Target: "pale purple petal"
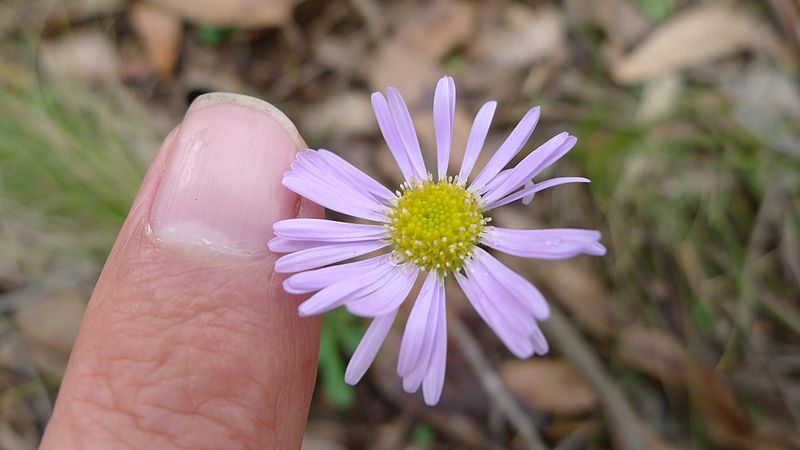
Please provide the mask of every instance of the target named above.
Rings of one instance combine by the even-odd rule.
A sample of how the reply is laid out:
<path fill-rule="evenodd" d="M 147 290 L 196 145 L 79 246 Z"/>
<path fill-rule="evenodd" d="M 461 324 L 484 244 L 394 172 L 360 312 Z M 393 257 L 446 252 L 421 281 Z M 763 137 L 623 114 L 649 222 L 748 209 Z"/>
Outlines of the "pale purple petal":
<path fill-rule="evenodd" d="M 544 165 L 549 161 L 554 162 L 559 158 L 553 158 L 554 155 L 562 156 L 572 148 L 578 140 L 567 133 L 562 133 L 549 140 L 527 156 L 518 164 L 514 167 L 509 175 L 497 186 L 487 191 L 483 198 L 486 203 L 490 204 L 521 187 L 525 182 L 532 179 L 542 170 L 547 167 Z"/>
<path fill-rule="evenodd" d="M 492 312 L 496 312 L 498 316 L 495 320 L 505 325 L 499 325 L 510 329 L 505 331 L 512 334 L 515 345 L 521 345 L 520 350 L 527 354 L 533 350 L 530 339 L 537 325 L 534 317 L 535 301 L 519 297 L 513 290 L 506 286 L 485 267 L 476 257 L 465 268 L 468 277 L 484 295 L 482 300 L 484 309 L 492 317 Z"/>
<path fill-rule="evenodd" d="M 385 211 L 387 202 L 377 199 L 369 193 L 369 185 L 354 181 L 349 171 L 344 171 L 332 162 L 330 152 L 322 151 L 307 150 L 297 154 L 295 161 L 290 164 L 291 171 L 285 175 L 308 180 L 337 193 L 356 204 L 363 204 L 363 208 L 379 212 Z"/>
<path fill-rule="evenodd" d="M 488 192 L 492 190 L 506 180 L 511 173 L 513 169 L 505 169 L 501 171 L 490 180 L 486 184 L 482 190 L 484 192 Z"/>
<path fill-rule="evenodd" d="M 405 376 L 411 373 L 421 363 L 426 363 L 424 354 L 425 349 L 429 349 L 434 337 L 437 309 L 435 303 L 435 299 L 437 295 L 437 286 L 440 282 L 436 271 L 430 271 L 427 276 L 409 316 L 403 336 L 398 360 L 397 373 L 401 376 Z"/>
<path fill-rule="evenodd" d="M 538 325 L 537 326 L 534 331 L 534 333 L 531 339 L 535 350 L 536 354 L 540 355 L 544 355 L 548 353 L 549 349 L 549 345 L 546 339 Z"/>
<path fill-rule="evenodd" d="M 314 269 L 330 264 L 343 261 L 375 251 L 385 247 L 390 243 L 383 241 L 367 241 L 362 242 L 334 244 L 308 249 L 285 255 L 278 259 L 275 264 L 275 272 L 280 273 L 291 273 Z"/>
<path fill-rule="evenodd" d="M 408 109 L 401 95 L 397 89 L 390 87 L 386 89 L 390 109 L 398 131 L 399 136 L 405 147 L 412 167 L 417 179 L 422 180 L 427 179 L 427 174 L 418 138 Z"/>
<path fill-rule="evenodd" d="M 526 336 L 517 332 L 500 312 L 487 296 L 476 281 L 464 276 L 457 272 L 453 272 L 456 280 L 464 292 L 467 298 L 481 317 L 489 326 L 512 353 L 519 358 L 524 359 L 534 355 L 533 345 L 530 339 Z"/>
<path fill-rule="evenodd" d="M 298 308 L 299 314 L 304 317 L 319 314 L 328 311 L 344 304 L 346 301 L 354 296 L 358 296 L 361 292 L 373 290 L 373 286 L 377 283 L 381 283 L 385 276 L 392 271 L 393 267 L 391 264 L 385 264 L 376 267 L 358 276 L 343 280 L 333 284 L 321 290 L 302 303 Z"/>
<path fill-rule="evenodd" d="M 411 159 L 401 138 L 387 101 L 385 97 L 379 92 L 374 92 L 371 97 L 373 109 L 380 129 L 386 142 L 398 165 L 406 181 L 410 181 L 415 175 L 411 162 Z"/>
<path fill-rule="evenodd" d="M 294 240 L 323 241 L 331 243 L 344 242 L 350 242 L 382 239 L 388 235 L 383 226 L 377 225 L 359 224 L 320 219 L 304 218 L 280 220 L 273 225 L 273 231 L 277 236 Z"/>
<path fill-rule="evenodd" d="M 361 340 L 349 362 L 345 374 L 345 382 L 351 385 L 358 383 L 374 360 L 391 327 L 397 315 L 397 309 L 384 315 L 374 318 Z"/>
<path fill-rule="evenodd" d="M 284 176 L 282 183 L 286 187 L 297 194 L 310 200 L 322 206 L 335 211 L 352 216 L 374 221 L 383 222 L 386 220 L 385 213 L 377 211 L 382 207 L 374 199 L 372 207 L 367 203 L 355 199 L 349 198 L 340 191 L 338 192 L 312 179 L 297 176 L 290 173 Z"/>
<path fill-rule="evenodd" d="M 440 327 L 446 327 L 446 322 L 441 315 L 445 312 L 443 307 L 445 300 L 444 284 L 437 274 L 437 281 L 434 293 L 430 307 L 430 316 L 426 324 L 425 337 L 420 350 L 419 355 L 416 359 L 415 365 L 408 374 L 402 376 L 403 380 L 402 386 L 405 391 L 409 393 L 416 392 L 422 384 L 434 363 L 434 355 Z M 401 352 L 403 348 L 401 342 Z"/>
<path fill-rule="evenodd" d="M 505 141 L 501 145 L 484 168 L 470 185 L 470 189 L 476 192 L 481 191 L 484 186 L 512 160 L 529 139 L 540 117 L 540 107 L 535 107 L 527 112 Z"/>
<path fill-rule="evenodd" d="M 486 270 L 497 282 L 505 290 L 534 316 L 536 319 L 543 320 L 548 318 L 550 314 L 550 309 L 546 300 L 539 290 L 531 283 L 526 279 L 508 267 L 481 248 L 476 248 L 475 262 L 483 266 Z"/>
<path fill-rule="evenodd" d="M 377 199 L 387 202 L 397 197 L 387 188 L 362 171 L 334 153 L 324 149 L 319 149 L 318 154 L 332 167 L 339 171 L 348 180 L 351 187 L 367 191 Z"/>
<path fill-rule="evenodd" d="M 437 404 L 440 398 L 443 387 L 447 355 L 447 335 L 446 312 L 445 302 L 443 298 L 439 303 L 440 311 L 438 315 L 438 321 L 431 359 L 427 373 L 423 381 L 423 395 L 425 403 L 430 406 Z"/>
<path fill-rule="evenodd" d="M 380 265 L 388 264 L 390 254 L 386 254 L 367 259 L 298 273 L 287 278 L 283 283 L 284 289 L 289 293 L 296 294 L 300 294 L 312 292 L 322 289 L 340 281 L 358 276 Z"/>
<path fill-rule="evenodd" d="M 294 240 L 281 237 L 275 237 L 268 242 L 268 247 L 271 252 L 276 253 L 288 253 L 326 245 L 325 242 L 316 241 Z"/>
<path fill-rule="evenodd" d="M 477 257 L 464 267 L 468 278 L 481 288 L 487 297 L 515 331 L 528 337 L 531 333 L 531 324 L 534 323 L 533 302 L 519 297 L 499 280 Z"/>
<path fill-rule="evenodd" d="M 488 204 L 484 207 L 484 211 L 489 210 L 502 206 L 520 199 L 523 199 L 524 204 L 526 199 L 532 200 L 535 193 L 559 185 L 571 183 L 590 183 L 589 179 L 581 177 L 558 177 L 538 183 L 526 182 L 525 188 L 506 197 Z"/>
<path fill-rule="evenodd" d="M 375 317 L 386 314 L 390 311 L 398 308 L 407 297 L 413 286 L 419 272 L 419 269 L 412 265 L 397 266 L 385 284 L 366 294 L 358 298 L 346 302 L 345 306 L 352 314 L 363 317 Z"/>
<path fill-rule="evenodd" d="M 526 194 L 522 199 L 523 206 L 524 205 L 528 205 L 532 202 L 533 198 L 534 200 L 535 192 L 529 192 L 531 193 L 526 193 Z M 529 190 L 533 189 L 535 185 L 534 184 L 532 180 L 527 180 L 524 186 L 524 190 Z"/>
<path fill-rule="evenodd" d="M 437 162 L 438 180 L 442 180 L 446 178 L 446 174 L 449 161 L 454 123 L 455 107 L 455 98 L 456 94 L 454 82 L 451 77 L 446 76 L 440 79 L 435 90 L 434 101 L 434 125 L 436 138 L 437 152 Z"/>
<path fill-rule="evenodd" d="M 458 181 L 460 185 L 464 185 L 472 171 L 482 149 L 490 127 L 497 104 L 494 100 L 483 105 L 475 117 L 466 146 L 464 156 L 458 177 Z"/>
<path fill-rule="evenodd" d="M 601 236 L 600 232 L 594 230 L 574 229 L 514 230 L 505 228 L 493 227 L 487 227 L 482 237 L 482 243 L 488 246 L 512 255 L 530 258 L 553 259 L 566 259 L 582 254 L 586 254 L 598 256 L 605 254 L 605 247 L 598 242 Z"/>

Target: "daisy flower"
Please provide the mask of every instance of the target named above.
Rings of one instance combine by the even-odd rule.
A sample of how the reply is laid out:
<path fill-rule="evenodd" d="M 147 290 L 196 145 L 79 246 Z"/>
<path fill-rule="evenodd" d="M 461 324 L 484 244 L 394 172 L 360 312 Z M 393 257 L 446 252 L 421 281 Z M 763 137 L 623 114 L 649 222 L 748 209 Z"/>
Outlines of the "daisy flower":
<path fill-rule="evenodd" d="M 534 178 L 573 148 L 577 139 L 565 132 L 550 139 L 511 168 L 505 168 L 527 143 L 540 117 L 539 106 L 528 111 L 478 174 L 472 175 L 495 112 L 496 102 L 485 103 L 475 117 L 458 174 L 448 175 L 456 97 L 453 78 L 444 76 L 436 86 L 433 104 L 437 156 L 435 177 L 426 167 L 409 111 L 397 89 L 389 87 L 386 96 L 378 92 L 372 94 L 372 105 L 381 132 L 405 180 L 394 193 L 329 150 L 308 150 L 299 153 L 282 181 L 288 189 L 326 208 L 373 223 L 349 223 L 320 219 L 290 219 L 277 222 L 268 248 L 275 253 L 288 253 L 275 262 L 276 273 L 295 273 L 284 281 L 284 290 L 295 295 L 316 292 L 298 307 L 300 316 L 316 315 L 344 305 L 352 314 L 373 319 L 346 368 L 345 382 L 357 384 L 371 364 L 418 277 L 425 279 L 410 313 L 402 339 L 397 368 L 404 389 L 411 394 L 421 387 L 426 404 L 437 404 L 443 388 L 447 347 L 445 283 L 451 276 L 462 289 L 470 303 L 512 353 L 521 359 L 548 352 L 548 344 L 537 323 L 549 317 L 549 305 L 536 287 L 487 252 L 486 247 L 525 258 L 562 259 L 581 254 L 604 255 L 599 231 L 578 229 L 517 230 L 491 226 L 490 210 L 520 200 L 528 204 L 537 192 L 560 184 L 588 182 L 584 177 L 566 177 L 534 182 Z M 378 254 L 364 259 L 345 262 L 369 254 Z"/>

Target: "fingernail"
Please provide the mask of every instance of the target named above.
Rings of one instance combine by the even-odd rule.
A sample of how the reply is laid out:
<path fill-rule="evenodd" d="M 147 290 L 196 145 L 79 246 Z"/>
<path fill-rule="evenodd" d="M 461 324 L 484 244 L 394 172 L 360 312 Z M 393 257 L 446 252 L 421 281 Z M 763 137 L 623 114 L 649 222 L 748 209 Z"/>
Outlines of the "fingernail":
<path fill-rule="evenodd" d="M 255 98 L 234 94 L 213 93 L 200 97 L 189 108 L 166 164 L 165 171 L 153 204 L 150 226 L 156 237 L 166 243 L 199 246 L 223 252 L 250 255 L 267 253 L 267 242 L 272 236 L 272 224 L 276 221 L 288 217 L 294 209 L 295 196 L 281 185 L 282 174 L 287 169 L 297 150 L 304 146 L 293 124 L 279 111 L 271 105 Z"/>

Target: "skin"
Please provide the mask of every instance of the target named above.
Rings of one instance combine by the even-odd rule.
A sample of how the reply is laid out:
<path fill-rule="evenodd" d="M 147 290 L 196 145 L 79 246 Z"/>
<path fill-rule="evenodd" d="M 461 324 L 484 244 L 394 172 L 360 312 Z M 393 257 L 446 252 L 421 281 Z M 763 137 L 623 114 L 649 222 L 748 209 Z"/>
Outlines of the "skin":
<path fill-rule="evenodd" d="M 40 449 L 288 449 L 300 447 L 315 379 L 320 327 L 320 318 L 299 318 L 296 308 L 302 298 L 285 294 L 273 267 L 276 257 L 265 249 L 245 252 L 161 238 L 154 210 L 169 164 L 178 164 L 175 154 L 186 134 L 187 118 L 164 141 L 148 172 L 88 304 L 52 416 Z M 270 221 L 291 217 L 322 217 L 322 210 L 281 187 L 278 178 L 304 144 L 284 115 L 256 100 L 240 96 L 224 96 L 205 101 L 203 113 L 193 120 L 207 127 L 216 127 L 233 115 L 246 116 L 249 126 L 238 135 L 259 129 L 263 136 L 257 136 L 275 169 L 266 181 L 275 191 L 263 193 L 272 200 L 269 218 L 257 210 L 259 226 L 271 231 Z M 233 175 L 214 182 L 235 184 L 239 181 Z"/>

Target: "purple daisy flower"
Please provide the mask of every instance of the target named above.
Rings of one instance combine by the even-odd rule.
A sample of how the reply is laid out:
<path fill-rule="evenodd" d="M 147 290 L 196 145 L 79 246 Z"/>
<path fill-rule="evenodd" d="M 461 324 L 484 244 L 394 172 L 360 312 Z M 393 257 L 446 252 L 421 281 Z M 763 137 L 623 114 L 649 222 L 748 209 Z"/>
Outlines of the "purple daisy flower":
<path fill-rule="evenodd" d="M 317 315 L 343 305 L 354 315 L 374 318 L 348 364 L 344 380 L 350 384 L 358 383 L 374 359 L 401 307 L 421 273 L 425 280 L 413 306 L 402 339 L 397 370 L 408 393 L 422 389 L 426 404 L 437 404 L 443 387 L 447 347 L 445 292 L 445 280 L 452 275 L 478 313 L 513 354 L 522 359 L 548 352 L 548 344 L 537 323 L 549 317 L 549 306 L 539 290 L 481 247 L 487 247 L 525 258 L 562 259 L 581 254 L 605 255 L 599 231 L 576 229 L 517 230 L 490 226 L 489 210 L 519 200 L 529 203 L 537 192 L 560 184 L 590 181 L 576 176 L 533 182 L 534 178 L 573 148 L 577 139 L 565 132 L 550 139 L 511 168 L 504 169 L 528 141 L 540 116 L 539 106 L 529 110 L 479 173 L 469 178 L 485 141 L 497 102 L 487 102 L 477 113 L 468 140 L 462 164 L 456 176 L 447 176 L 455 109 L 455 86 L 452 77 L 443 77 L 437 85 L 433 104 L 437 151 L 436 177 L 427 171 L 410 114 L 398 90 L 388 87 L 387 97 L 377 92 L 372 95 L 372 105 L 382 133 L 406 181 L 394 193 L 332 152 L 323 149 L 300 152 L 282 181 L 292 191 L 327 208 L 375 224 L 358 224 L 319 219 L 292 219 L 276 222 L 269 247 L 272 252 L 289 253 L 276 260 L 275 271 L 294 274 L 284 281 L 285 290 L 296 295 L 317 292 L 299 306 L 301 316 Z M 336 264 L 382 250 L 379 255 L 352 262 Z"/>

